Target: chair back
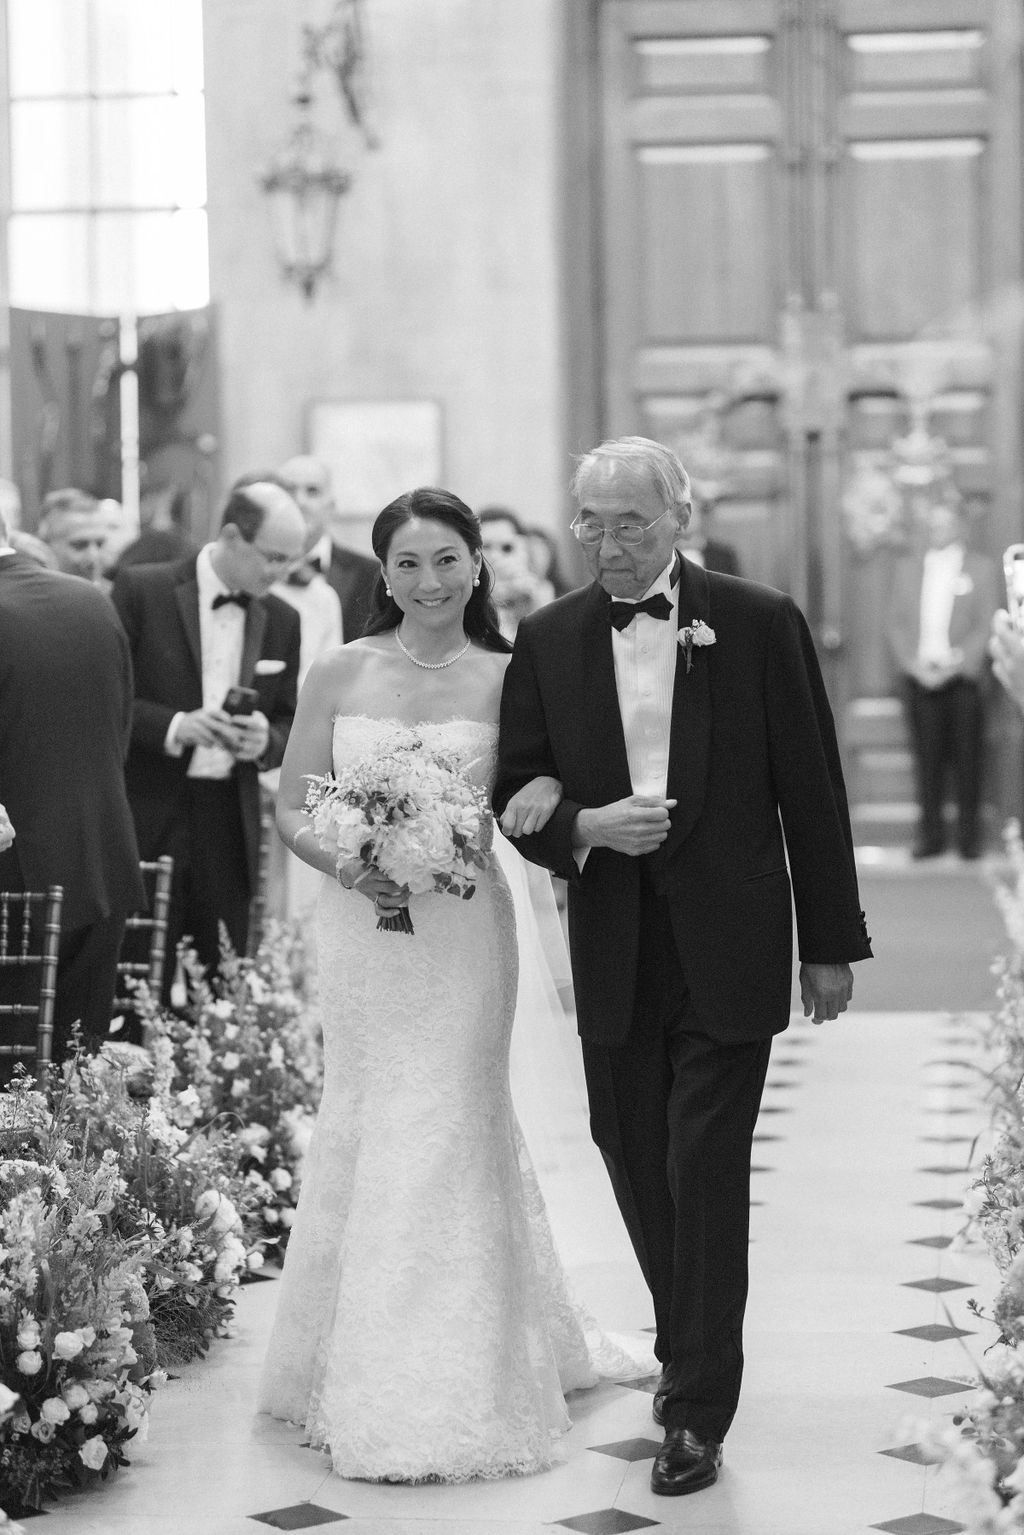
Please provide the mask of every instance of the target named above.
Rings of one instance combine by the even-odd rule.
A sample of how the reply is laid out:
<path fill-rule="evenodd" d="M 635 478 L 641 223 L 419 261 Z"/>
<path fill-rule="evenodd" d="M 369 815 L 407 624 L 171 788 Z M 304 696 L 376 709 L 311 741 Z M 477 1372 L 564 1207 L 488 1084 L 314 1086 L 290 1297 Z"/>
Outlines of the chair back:
<path fill-rule="evenodd" d="M 0 1057 L 35 1058 L 37 1076 L 43 1078 L 51 1062 L 63 888 L 56 884 L 43 892 L 0 892 L 0 1025 L 10 1021 L 15 1025 L 26 1019 L 35 1021 L 35 1042 L 10 1042 L 8 1028 L 0 1029 Z"/>
<path fill-rule="evenodd" d="M 174 860 L 167 854 L 156 860 L 140 862 L 140 869 L 147 894 L 147 909 L 127 917 L 125 925 L 125 946 L 117 966 L 118 982 L 114 1005 L 115 1010 L 132 1010 L 134 1006 L 133 987 L 126 984 L 129 980 L 146 982 L 152 995 L 159 999 L 167 956 L 167 934 Z M 148 934 L 148 943 L 136 944 L 128 936 L 135 933 Z M 125 948 L 139 957 L 124 958 Z"/>

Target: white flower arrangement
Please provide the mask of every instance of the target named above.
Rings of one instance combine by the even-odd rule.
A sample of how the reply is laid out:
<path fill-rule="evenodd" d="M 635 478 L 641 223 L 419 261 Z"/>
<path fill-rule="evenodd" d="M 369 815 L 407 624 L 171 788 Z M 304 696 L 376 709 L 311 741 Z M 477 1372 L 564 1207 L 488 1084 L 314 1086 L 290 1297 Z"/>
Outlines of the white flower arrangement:
<path fill-rule="evenodd" d="M 311 777 L 305 803 L 318 844 L 334 856 L 337 870 L 358 858 L 366 872 L 378 871 L 411 895 L 438 892 L 469 899 L 473 894 L 478 873 L 489 865 L 492 827 L 486 792 L 451 757 L 431 751 L 413 729 L 400 729 L 382 752 L 344 769 L 343 773 Z M 378 929 L 414 933 L 407 906 L 378 920 Z"/>

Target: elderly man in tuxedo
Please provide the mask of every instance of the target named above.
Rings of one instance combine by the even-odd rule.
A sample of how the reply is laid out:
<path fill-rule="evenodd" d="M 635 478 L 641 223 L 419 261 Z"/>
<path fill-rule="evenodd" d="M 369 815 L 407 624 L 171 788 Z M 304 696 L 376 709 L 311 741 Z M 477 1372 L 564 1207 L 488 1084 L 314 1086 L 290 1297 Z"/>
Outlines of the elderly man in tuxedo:
<path fill-rule="evenodd" d="M 125 567 L 116 578 L 112 597 L 129 638 L 135 674 L 135 700 L 126 782 L 143 857 L 174 856 L 175 872 L 168 937 L 171 944 L 189 935 L 203 966 L 215 969 L 219 956 L 219 922 L 223 922 L 235 951 L 246 952 L 250 899 L 256 888 L 259 846 L 259 771 L 280 764 L 294 711 L 300 650 L 299 615 L 270 592 L 271 586 L 302 557 L 306 529 L 298 507 L 283 486 L 259 479 L 238 481 L 229 494 L 217 539 L 179 564 Z M 169 966 L 164 988 L 168 995 L 174 968 Z"/>
<path fill-rule="evenodd" d="M 13 548 L 0 520 L 0 889 L 38 891 L 59 883 L 64 889 L 55 1012 L 54 1059 L 61 1057 L 76 1021 L 93 1048 L 108 1034 L 125 918 L 143 902 L 135 835 L 125 790 L 124 760 L 128 745 L 132 698 L 131 667 L 126 637 L 107 599 L 89 582 L 47 569 Z M 0 975 L 4 1001 L 29 1001 L 17 978 L 6 968 Z"/>
<path fill-rule="evenodd" d="M 920 819 L 913 857 L 928 858 L 941 854 L 946 847 L 945 805 L 947 776 L 952 775 L 957 809 L 956 843 L 961 857 L 974 860 L 983 850 L 979 812 L 983 771 L 985 687 L 990 630 L 999 599 L 999 572 L 994 560 L 967 547 L 965 522 L 957 503 L 934 504 L 924 523 L 924 547 L 903 556 L 895 566 L 889 604 L 889 641 L 903 680 L 906 712 L 914 751 Z"/>
<path fill-rule="evenodd" d="M 329 468 L 322 460 L 310 455 L 298 455 L 286 461 L 279 471 L 280 478 L 291 492 L 307 520 L 309 531 L 318 530 L 306 554 L 304 566 L 295 572 L 300 580 L 306 570 L 322 573 L 341 602 L 343 639 L 346 643 L 359 637 L 373 609 L 372 596 L 379 568 L 376 561 L 341 544 L 334 537 L 333 524 L 337 516 Z"/>
<path fill-rule="evenodd" d="M 796 901 L 803 1010 L 817 1022 L 838 1017 L 853 994 L 850 962 L 871 954 L 858 894 L 847 805 L 833 723 L 807 625 L 791 600 L 775 590 L 699 568 L 674 549 L 690 509 L 688 476 L 672 451 L 644 438 L 624 438 L 603 444 L 582 459 L 573 484 L 579 512 L 572 526 L 584 549 L 594 581 L 522 621 L 503 687 L 495 808 L 500 817 L 513 793 L 539 774 L 560 780 L 564 797 L 543 831 L 518 838 L 522 853 L 568 880 L 570 948 L 594 1133 L 654 1302 L 657 1356 L 663 1367 L 653 1412 L 667 1433 L 651 1474 L 655 1493 L 692 1493 L 715 1482 L 740 1389 L 747 1264 L 750 1151 L 773 1036 L 789 1023 L 792 973 L 791 892 Z"/>

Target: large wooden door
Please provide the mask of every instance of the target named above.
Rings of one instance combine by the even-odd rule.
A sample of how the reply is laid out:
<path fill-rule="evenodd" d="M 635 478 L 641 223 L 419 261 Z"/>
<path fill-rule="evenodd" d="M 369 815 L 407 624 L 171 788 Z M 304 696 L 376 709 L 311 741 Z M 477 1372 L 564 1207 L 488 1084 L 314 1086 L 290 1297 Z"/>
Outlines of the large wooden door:
<path fill-rule="evenodd" d="M 719 533 L 739 548 L 745 574 L 790 591 L 811 620 L 842 734 L 852 797 L 862 817 L 900 818 L 913 796 L 895 683 L 883 636 L 891 546 L 848 533 L 866 468 L 898 480 L 915 453 L 938 457 L 934 437 L 945 438 L 952 473 L 973 515 L 975 542 L 994 553 L 1021 534 L 1021 389 L 1020 8 L 1016 0 L 683 0 L 606 0 L 599 10 L 603 125 L 603 424 L 609 432 L 639 431 L 716 461 L 726 490 L 716 515 Z"/>

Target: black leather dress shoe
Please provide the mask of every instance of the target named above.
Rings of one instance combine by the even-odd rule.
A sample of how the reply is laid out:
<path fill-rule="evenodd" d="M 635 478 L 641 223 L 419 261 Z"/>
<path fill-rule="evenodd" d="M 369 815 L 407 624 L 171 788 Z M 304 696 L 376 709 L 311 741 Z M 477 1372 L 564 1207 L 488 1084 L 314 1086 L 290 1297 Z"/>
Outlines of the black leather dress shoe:
<path fill-rule="evenodd" d="M 670 1389 L 671 1383 L 669 1372 L 666 1367 L 662 1372 L 658 1386 L 653 1397 L 652 1410 L 652 1416 L 655 1423 L 663 1428 L 665 1420 L 664 1411 L 666 1397 Z"/>
<path fill-rule="evenodd" d="M 712 1485 L 717 1479 L 723 1451 L 721 1442 L 700 1440 L 687 1429 L 669 1429 L 663 1445 L 655 1459 L 651 1475 L 651 1492 L 662 1495 L 684 1495 L 699 1491 Z"/>

